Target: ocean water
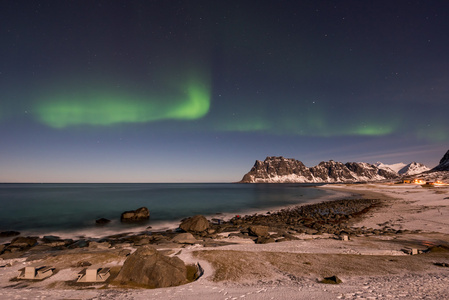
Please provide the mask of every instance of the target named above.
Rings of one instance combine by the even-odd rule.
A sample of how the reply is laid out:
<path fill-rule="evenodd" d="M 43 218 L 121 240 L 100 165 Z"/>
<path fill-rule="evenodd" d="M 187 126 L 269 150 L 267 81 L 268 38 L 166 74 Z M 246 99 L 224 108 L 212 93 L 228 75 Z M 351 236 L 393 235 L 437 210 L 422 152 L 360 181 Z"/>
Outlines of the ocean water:
<path fill-rule="evenodd" d="M 62 236 L 81 236 L 98 237 L 116 233 L 146 230 L 150 225 L 152 230 L 160 230 L 177 227 L 181 219 L 198 214 L 226 219 L 236 214 L 244 214 L 256 212 L 265 212 L 271 209 L 323 200 L 336 196 L 334 192 L 315 188 L 302 184 L 216 184 L 208 183 L 206 184 L 0 184 L 0 231 L 12 230 L 19 231 L 24 234 L 45 235 L 52 234 Z M 150 221 L 142 224 L 124 224 L 119 221 L 122 212 L 136 209 L 143 206 L 150 210 Z M 95 224 L 95 219 L 106 218 L 113 221 L 102 227 Z"/>

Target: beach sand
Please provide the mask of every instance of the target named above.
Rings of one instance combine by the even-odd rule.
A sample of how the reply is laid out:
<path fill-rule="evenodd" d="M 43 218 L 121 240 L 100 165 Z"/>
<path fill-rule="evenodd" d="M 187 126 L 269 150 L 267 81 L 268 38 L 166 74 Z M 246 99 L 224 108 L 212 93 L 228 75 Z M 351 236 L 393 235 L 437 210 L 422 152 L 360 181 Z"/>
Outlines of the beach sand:
<path fill-rule="evenodd" d="M 204 247 L 200 245 L 191 245 L 180 248 L 166 249 L 171 255 L 177 255 L 186 263 L 200 263 L 204 270 L 204 275 L 194 282 L 176 287 L 156 289 L 121 289 L 103 284 L 79 286 L 73 283 L 79 270 L 75 262 L 88 261 L 101 267 L 111 267 L 111 273 L 117 273 L 126 258 L 122 253 L 123 249 L 134 250 L 132 245 L 123 245 L 114 249 L 78 249 L 51 256 L 42 256 L 38 249 L 26 258 L 3 258 L 0 263 L 0 283 L 2 298 L 7 299 L 441 299 L 449 299 L 449 268 L 439 266 L 434 263 L 449 263 L 449 253 L 443 250 L 426 252 L 430 247 L 440 245 L 449 246 L 449 187 L 425 188 L 416 185 L 390 184 L 341 184 L 320 187 L 326 189 L 333 189 L 361 195 L 369 199 L 382 199 L 383 205 L 370 211 L 361 219 L 354 220 L 351 226 L 376 229 L 391 228 L 397 230 L 396 234 L 373 235 L 369 234 L 351 236 L 349 241 L 340 240 L 329 234 L 308 235 L 299 233 L 296 240 L 277 243 L 257 244 L 250 240 L 236 237 L 225 237 L 219 240 L 231 241 L 236 244 L 219 247 Z M 52 265 L 59 271 L 51 277 L 39 282 L 28 282 L 11 280 L 19 274 L 18 270 L 28 265 Z M 319 280 L 332 275 L 338 276 L 343 282 L 339 284 L 322 284 Z M 409 256 L 403 249 L 416 249 L 423 253 Z"/>

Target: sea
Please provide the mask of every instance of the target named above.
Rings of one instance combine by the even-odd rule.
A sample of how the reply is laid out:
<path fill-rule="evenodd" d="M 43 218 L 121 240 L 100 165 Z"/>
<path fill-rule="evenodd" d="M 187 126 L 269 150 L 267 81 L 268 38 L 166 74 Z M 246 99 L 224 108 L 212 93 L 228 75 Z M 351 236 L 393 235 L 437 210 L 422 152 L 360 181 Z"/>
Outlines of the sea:
<path fill-rule="evenodd" d="M 157 231 L 177 228 L 182 219 L 199 214 L 214 218 L 226 220 L 236 215 L 262 213 L 296 205 L 342 198 L 342 193 L 318 188 L 309 184 L 246 184 L 224 183 L 138 183 L 134 184 L 125 183 L 121 184 L 0 184 L 0 231 L 18 231 L 25 235 L 54 235 L 66 238 L 81 237 L 101 237 L 113 234 L 128 232 Z M 150 219 L 147 223 L 128 224 L 120 222 L 120 216 L 122 212 L 136 209 L 145 206 L 150 210 Z M 111 223 L 101 226 L 94 221 L 100 218 L 110 219 Z"/>

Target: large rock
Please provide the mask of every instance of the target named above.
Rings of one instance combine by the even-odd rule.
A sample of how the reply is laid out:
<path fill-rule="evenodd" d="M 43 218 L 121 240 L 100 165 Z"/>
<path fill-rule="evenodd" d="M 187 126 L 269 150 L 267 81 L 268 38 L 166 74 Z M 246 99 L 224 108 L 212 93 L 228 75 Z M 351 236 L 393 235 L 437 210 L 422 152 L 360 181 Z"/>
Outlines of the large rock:
<path fill-rule="evenodd" d="M 333 275 L 335 276 L 326 277 L 320 281 L 321 283 L 330 284 L 338 284 L 342 283 L 341 278 L 340 280 L 337 276 Z"/>
<path fill-rule="evenodd" d="M 261 237 L 265 237 L 269 236 L 268 228 L 267 226 L 257 225 L 253 225 L 248 228 L 249 234 L 254 236 Z"/>
<path fill-rule="evenodd" d="M 197 215 L 186 219 L 182 221 L 179 227 L 183 230 L 187 232 L 197 233 L 202 232 L 208 229 L 210 225 L 209 222 L 204 216 L 201 215 Z"/>
<path fill-rule="evenodd" d="M 38 237 L 17 237 L 12 240 L 10 246 L 21 248 L 24 248 L 31 247 L 37 244 Z"/>
<path fill-rule="evenodd" d="M 136 210 L 132 211 L 126 211 L 121 214 L 121 221 L 124 222 L 135 222 L 149 220 L 150 214 L 149 210 L 145 207 L 141 207 Z"/>
<path fill-rule="evenodd" d="M 15 236 L 20 235 L 20 232 L 14 231 L 2 231 L 1 233 L 0 231 L 0 236 L 1 238 L 6 237 L 11 237 Z"/>
<path fill-rule="evenodd" d="M 136 286 L 144 286 L 150 288 L 159 288 L 175 286 L 187 283 L 187 270 L 183 261 L 177 257 L 170 257 L 163 255 L 154 248 L 150 246 L 142 246 L 127 258 L 116 279 L 117 282 L 121 284 Z"/>
<path fill-rule="evenodd" d="M 97 219 L 96 222 L 97 225 L 103 225 L 107 224 L 111 222 L 111 220 L 104 218 L 99 218 L 101 219 Z"/>
<path fill-rule="evenodd" d="M 174 242 L 182 244 L 194 244 L 198 242 L 198 241 L 191 233 L 187 232 L 185 233 L 181 233 L 175 236 L 172 240 Z"/>

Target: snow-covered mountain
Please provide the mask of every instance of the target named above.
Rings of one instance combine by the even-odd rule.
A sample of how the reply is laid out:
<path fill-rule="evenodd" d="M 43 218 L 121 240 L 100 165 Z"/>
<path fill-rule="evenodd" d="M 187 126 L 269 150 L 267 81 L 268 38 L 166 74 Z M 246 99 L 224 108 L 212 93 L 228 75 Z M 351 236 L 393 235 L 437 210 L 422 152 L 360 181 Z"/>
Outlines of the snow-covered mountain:
<path fill-rule="evenodd" d="M 438 165 L 430 170 L 424 172 L 418 175 L 417 177 L 423 180 L 428 181 L 438 181 L 449 182 L 449 150 L 448 150 L 441 159 Z"/>
<path fill-rule="evenodd" d="M 423 164 L 415 162 L 413 162 L 405 166 L 398 171 L 398 174 L 402 176 L 406 176 L 419 174 L 426 171 L 430 170 L 431 169 Z"/>
<path fill-rule="evenodd" d="M 400 162 L 402 163 L 390 164 L 385 164 L 381 162 L 377 162 L 376 164 L 373 164 L 377 167 L 381 169 L 394 171 L 394 172 L 398 173 L 399 171 L 400 170 L 406 166 L 407 166 L 407 164 Z"/>
<path fill-rule="evenodd" d="M 378 162 L 374 165 L 381 169 L 395 171 L 398 175 L 403 176 L 409 176 L 414 175 L 430 170 L 430 168 L 420 163 L 414 162 L 407 164 L 400 162 L 402 163 L 390 164 L 386 164 L 379 162 Z"/>
<path fill-rule="evenodd" d="M 347 182 L 378 181 L 389 179 L 394 179 L 399 176 L 396 172 L 379 168 L 374 165 L 366 163 L 349 162 L 345 164 L 331 160 L 327 162 L 321 162 L 316 166 L 309 168 L 305 166 L 302 162 L 292 158 L 276 157 L 268 157 L 263 161 L 257 160 L 252 168 L 248 173 L 244 175 L 241 181 L 243 183 L 324 183 Z"/>

